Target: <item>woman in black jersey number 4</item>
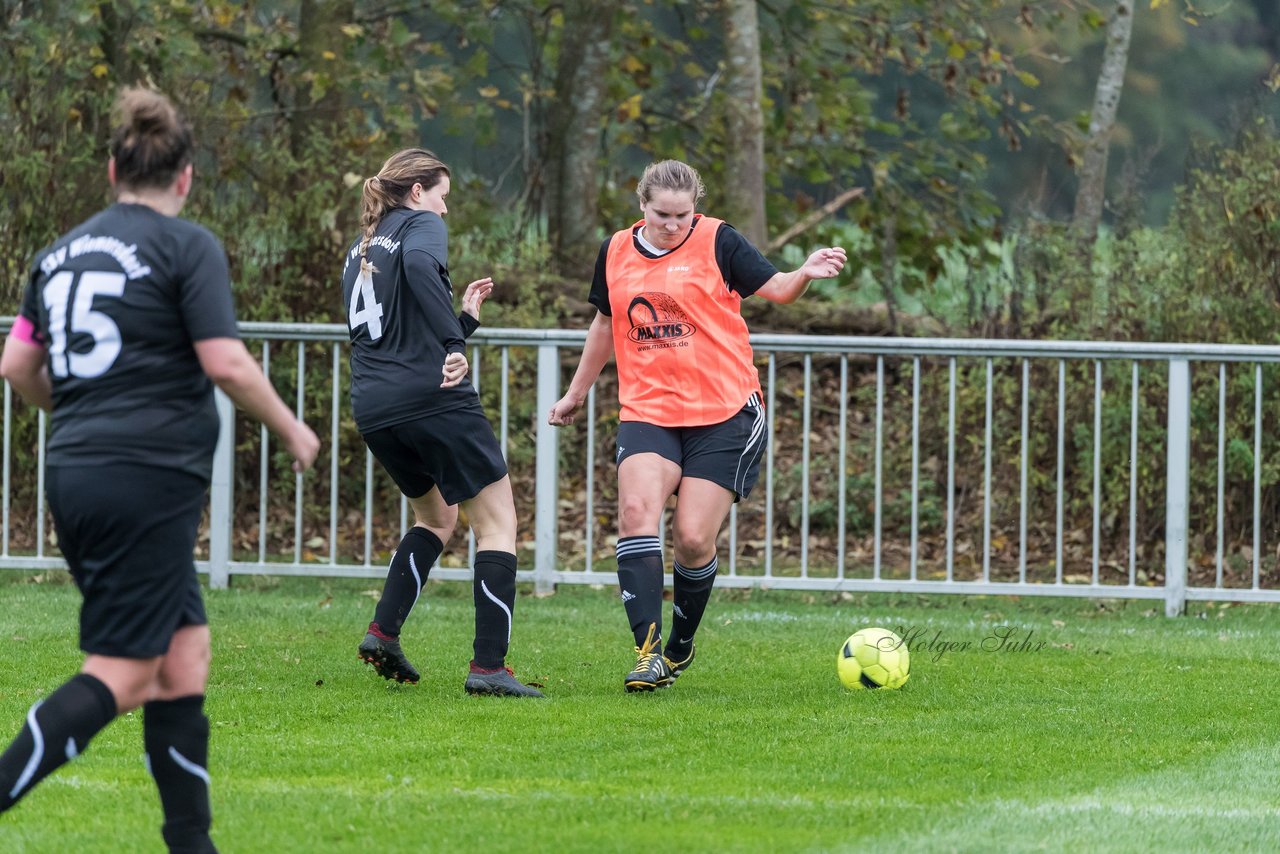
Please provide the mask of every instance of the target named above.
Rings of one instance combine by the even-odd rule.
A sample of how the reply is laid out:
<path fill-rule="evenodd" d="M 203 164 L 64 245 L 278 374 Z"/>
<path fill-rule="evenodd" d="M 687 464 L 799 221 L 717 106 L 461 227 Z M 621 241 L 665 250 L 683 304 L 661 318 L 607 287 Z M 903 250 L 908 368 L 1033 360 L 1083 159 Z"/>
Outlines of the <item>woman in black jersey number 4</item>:
<path fill-rule="evenodd" d="M 210 662 L 210 634 L 192 557 L 219 429 L 212 384 L 279 436 L 299 472 L 310 467 L 319 449 L 318 439 L 283 403 L 238 336 L 225 253 L 211 232 L 178 217 L 192 186 L 192 132 L 164 95 L 131 88 L 119 96 L 108 173 L 117 201 L 38 253 L 0 363 L 0 374 L 28 401 L 53 412 L 47 459 L 47 496 L 62 550 L 82 597 L 79 644 L 87 655 L 80 673 L 31 707 L 22 729 L 0 759 L 0 813 L 8 810 L 42 779 L 86 749 L 90 739 L 116 717 L 142 705 L 146 762 L 159 790 L 164 819 L 162 834 L 171 851 L 210 852 L 209 723 L 202 710 Z"/>
<path fill-rule="evenodd" d="M 403 653 L 399 639 L 406 619 L 455 526 L 461 504 L 477 539 L 472 591 L 475 608 L 474 654 L 463 687 L 470 694 L 541 697 L 539 690 L 519 682 L 506 664 L 516 592 L 516 515 L 508 471 L 498 443 L 468 376 L 464 339 L 478 327 L 479 308 L 494 286 L 489 277 L 471 283 L 464 292 L 462 316 L 455 316 L 447 263 L 446 197 L 450 188 L 449 169 L 429 151 L 408 148 L 390 157 L 377 174 L 363 183 L 361 233 L 345 255 L 342 280 L 351 343 L 351 402 L 357 426 L 374 456 L 381 462 L 413 507 L 415 522 L 393 554 L 381 597 L 358 652 L 384 678 L 416 684 L 420 675 Z"/>

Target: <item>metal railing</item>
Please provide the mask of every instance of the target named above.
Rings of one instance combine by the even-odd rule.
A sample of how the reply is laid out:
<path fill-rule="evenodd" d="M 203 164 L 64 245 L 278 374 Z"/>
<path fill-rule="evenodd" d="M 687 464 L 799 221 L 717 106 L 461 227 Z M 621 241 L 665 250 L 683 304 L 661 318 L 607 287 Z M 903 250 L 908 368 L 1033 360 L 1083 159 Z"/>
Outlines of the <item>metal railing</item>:
<path fill-rule="evenodd" d="M 1214 345 L 761 335 L 752 336 L 767 406 L 771 437 L 756 492 L 733 508 L 723 536 L 720 585 L 844 591 L 1059 595 L 1164 600 L 1166 614 L 1180 614 L 1187 600 L 1280 601 L 1267 557 L 1271 484 L 1264 481 L 1264 462 L 1276 456 L 1264 428 L 1265 370 L 1280 361 L 1276 348 Z M 245 323 L 241 331 L 282 393 L 322 436 L 321 458 L 308 476 L 292 475 L 264 429 L 247 421 L 219 394 L 221 425 L 199 568 L 217 588 L 244 574 L 382 577 L 384 558 L 410 523 L 407 505 L 358 439 L 346 400 L 346 329 L 340 325 Z M 544 420 L 575 364 L 586 333 L 561 330 L 480 329 L 471 340 L 471 370 L 509 461 L 521 511 L 520 577 L 544 593 L 566 583 L 614 584 L 611 439 L 618 412 L 614 396 L 590 393 L 581 427 L 553 429 Z M 47 419 L 15 404 L 7 383 L 4 390 L 3 509 L 0 569 L 61 568 L 42 503 Z M 475 542 L 455 538 L 435 578 L 468 579 Z M 1238 434 L 1246 401 L 1252 410 L 1251 437 Z M 611 368 L 596 386 L 612 388 Z M 1251 463 L 1251 484 L 1240 473 Z"/>

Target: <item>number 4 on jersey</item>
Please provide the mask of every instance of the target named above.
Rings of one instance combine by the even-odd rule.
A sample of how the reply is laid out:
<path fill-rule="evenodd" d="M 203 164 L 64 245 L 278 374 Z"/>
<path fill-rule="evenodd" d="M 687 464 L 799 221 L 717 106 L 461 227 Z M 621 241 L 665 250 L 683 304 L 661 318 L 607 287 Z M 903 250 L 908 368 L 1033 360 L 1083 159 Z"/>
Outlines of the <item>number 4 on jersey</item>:
<path fill-rule="evenodd" d="M 376 341 L 381 337 L 383 308 L 376 298 L 370 273 L 362 269 L 352 290 L 349 308 L 349 327 L 353 332 L 361 325 L 367 325 L 370 339 Z"/>

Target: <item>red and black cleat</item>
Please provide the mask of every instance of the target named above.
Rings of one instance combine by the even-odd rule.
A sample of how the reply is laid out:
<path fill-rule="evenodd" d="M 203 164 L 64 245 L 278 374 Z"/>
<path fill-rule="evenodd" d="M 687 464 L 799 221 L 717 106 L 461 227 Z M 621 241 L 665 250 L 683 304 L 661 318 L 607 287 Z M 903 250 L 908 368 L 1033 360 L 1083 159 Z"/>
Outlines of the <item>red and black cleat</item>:
<path fill-rule="evenodd" d="M 402 683 L 415 684 L 420 680 L 420 674 L 404 655 L 398 640 L 378 636 L 369 631 L 358 647 L 359 658 L 374 667 L 375 671 L 384 678 Z"/>

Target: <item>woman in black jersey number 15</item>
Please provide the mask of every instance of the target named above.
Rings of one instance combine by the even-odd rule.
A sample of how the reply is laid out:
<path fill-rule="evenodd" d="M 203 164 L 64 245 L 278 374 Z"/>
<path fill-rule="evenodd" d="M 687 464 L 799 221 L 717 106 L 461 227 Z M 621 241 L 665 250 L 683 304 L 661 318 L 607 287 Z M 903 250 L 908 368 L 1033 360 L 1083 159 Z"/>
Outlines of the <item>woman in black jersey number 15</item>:
<path fill-rule="evenodd" d="M 22 729 L 0 758 L 0 812 L 6 811 L 49 774 L 85 750 L 91 738 L 117 716 L 142 706 L 145 759 L 161 795 L 164 840 L 172 851 L 212 852 L 208 765 L 209 723 L 202 709 L 210 662 L 210 634 L 192 557 L 219 431 L 213 385 L 279 436 L 299 472 L 311 467 L 320 446 L 314 432 L 293 417 L 238 336 L 225 252 L 210 231 L 178 217 L 193 184 L 191 129 L 163 95 L 143 89 L 126 89 L 117 101 L 108 173 L 117 201 L 38 253 L 0 363 L 0 373 L 24 399 L 53 412 L 47 455 L 47 497 L 63 555 L 83 596 L 79 622 L 80 644 L 87 656 L 79 674 L 30 707 Z"/>
<path fill-rule="evenodd" d="M 342 281 L 351 345 L 351 402 L 357 426 L 373 455 L 380 461 L 413 507 L 415 522 L 393 553 L 384 588 L 358 652 L 383 678 L 416 684 L 420 676 L 400 647 L 401 630 L 455 526 L 461 504 L 477 540 L 472 590 L 475 609 L 474 655 L 463 688 L 470 694 L 541 697 L 541 692 L 518 681 L 506 664 L 516 593 L 516 515 L 508 471 L 501 449 L 468 376 L 464 341 L 478 326 L 479 308 L 494 286 L 489 277 L 470 283 L 463 296 L 463 314 L 455 316 L 447 259 L 446 198 L 450 189 L 449 169 L 429 151 L 408 148 L 388 158 L 377 175 L 363 182 L 361 232 L 345 254 Z"/>

